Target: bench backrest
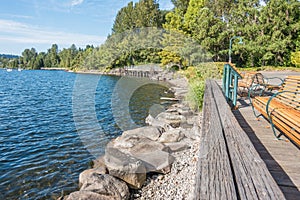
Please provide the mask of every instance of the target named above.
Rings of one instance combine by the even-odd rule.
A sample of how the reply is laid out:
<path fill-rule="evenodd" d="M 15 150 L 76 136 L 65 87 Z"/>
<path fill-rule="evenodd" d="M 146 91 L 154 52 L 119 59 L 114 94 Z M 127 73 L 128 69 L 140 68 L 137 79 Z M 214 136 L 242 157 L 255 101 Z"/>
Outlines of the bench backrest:
<path fill-rule="evenodd" d="M 264 77 L 261 73 L 253 72 L 247 72 L 245 73 L 244 73 L 241 80 L 239 81 L 242 82 L 246 87 L 250 88 L 252 85 L 257 84 L 262 84 L 260 85 L 264 84 Z"/>
<path fill-rule="evenodd" d="M 277 101 L 279 101 L 284 104 L 290 106 L 295 109 L 298 110 L 300 110 L 300 76 L 287 76 L 283 84 L 283 88 L 279 91 L 282 92 L 282 93 L 277 96 Z M 290 91 L 288 92 L 283 92 L 285 91 Z"/>

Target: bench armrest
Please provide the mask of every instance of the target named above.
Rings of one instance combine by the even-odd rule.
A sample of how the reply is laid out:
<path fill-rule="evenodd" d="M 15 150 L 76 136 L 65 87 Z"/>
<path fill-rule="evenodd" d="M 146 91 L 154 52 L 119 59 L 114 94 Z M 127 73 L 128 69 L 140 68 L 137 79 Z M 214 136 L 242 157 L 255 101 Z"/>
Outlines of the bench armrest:
<path fill-rule="evenodd" d="M 273 126 L 275 126 L 271 117 L 271 113 L 269 109 L 271 101 L 276 97 L 281 94 L 284 93 L 300 94 L 300 92 L 291 91 L 285 90 L 287 91 L 281 91 L 274 94 L 270 97 L 267 103 L 266 108 L 266 114 L 267 112 L 268 119 L 272 127 L 274 135 L 278 138 L 280 136 L 277 136 L 275 132 L 275 127 Z"/>
<path fill-rule="evenodd" d="M 250 104 L 251 102 L 251 97 L 252 93 L 259 90 L 260 92 L 259 91 L 259 96 L 262 96 L 264 92 L 266 89 L 266 85 L 264 84 L 255 84 L 251 86 L 248 91 L 248 97 L 250 100 Z"/>
<path fill-rule="evenodd" d="M 284 79 L 283 79 L 279 77 L 269 77 L 271 78 L 264 77 L 265 83 L 266 84 L 270 84 L 269 81 L 271 80 L 278 79 L 280 82 L 281 83 L 276 85 L 275 83 L 274 86 L 282 86 L 284 82 Z"/>

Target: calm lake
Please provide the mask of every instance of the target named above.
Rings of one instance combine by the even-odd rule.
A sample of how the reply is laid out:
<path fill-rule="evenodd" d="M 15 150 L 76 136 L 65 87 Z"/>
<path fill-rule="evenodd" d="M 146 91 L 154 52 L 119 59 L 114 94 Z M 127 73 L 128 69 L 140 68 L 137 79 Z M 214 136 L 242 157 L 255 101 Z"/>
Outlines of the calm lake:
<path fill-rule="evenodd" d="M 0 69 L 0 199 L 55 199 L 62 194 L 66 194 L 78 189 L 78 179 L 79 173 L 88 168 L 90 161 L 103 154 L 105 146 L 110 139 L 117 137 L 124 130 L 144 125 L 144 119 L 152 108 L 162 109 L 169 104 L 160 100 L 160 96 L 171 97 L 166 87 L 156 82 L 151 82 L 146 79 L 123 78 L 110 76 L 88 75 L 82 75 L 60 71 L 34 71 L 24 70 L 20 72 L 16 70 L 9 72 Z"/>

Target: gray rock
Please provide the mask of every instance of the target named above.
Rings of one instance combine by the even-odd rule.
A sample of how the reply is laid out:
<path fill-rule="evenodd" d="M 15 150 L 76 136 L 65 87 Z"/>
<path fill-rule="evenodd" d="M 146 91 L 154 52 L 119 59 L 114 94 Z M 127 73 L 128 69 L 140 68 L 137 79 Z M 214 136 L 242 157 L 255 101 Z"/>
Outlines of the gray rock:
<path fill-rule="evenodd" d="M 187 130 L 184 131 L 184 135 L 188 138 L 192 139 L 193 140 L 197 140 L 201 139 L 198 137 L 200 137 L 199 135 L 200 131 L 200 127 L 198 125 L 194 124 L 194 125 L 191 129 Z"/>
<path fill-rule="evenodd" d="M 107 146 L 117 148 L 123 152 L 131 155 L 135 155 L 137 153 L 145 153 L 158 150 L 169 152 L 169 148 L 162 144 L 162 143 L 155 141 L 143 136 L 133 135 L 123 135 L 118 137 L 110 142 L 109 142 Z"/>
<path fill-rule="evenodd" d="M 119 178 L 126 182 L 131 188 L 138 189 L 142 186 L 146 179 L 146 168 L 141 160 L 137 159 L 130 155 L 122 152 L 116 148 L 110 147 L 109 144 L 106 148 L 106 151 L 104 159 L 108 170 L 111 175 Z"/>
<path fill-rule="evenodd" d="M 188 149 L 189 147 L 190 149 L 190 145 L 189 144 L 184 141 L 186 140 L 181 140 L 183 141 L 170 143 L 166 143 L 164 144 L 170 148 L 172 152 L 177 152 Z"/>
<path fill-rule="evenodd" d="M 122 133 L 122 136 L 136 135 L 140 137 L 146 137 L 154 141 L 155 141 L 159 138 L 161 134 L 158 128 L 151 126 L 144 126 L 146 127 L 142 127 L 131 130 L 126 131 Z"/>
<path fill-rule="evenodd" d="M 74 192 L 68 195 L 68 198 L 67 196 L 66 200 L 113 200 L 113 198 L 90 191 L 77 191 L 75 192 Z"/>
<path fill-rule="evenodd" d="M 93 161 L 93 168 L 99 168 L 97 167 L 105 168 L 104 156 L 102 156 L 94 160 Z"/>
<path fill-rule="evenodd" d="M 108 143 L 107 147 L 115 148 L 140 160 L 143 162 L 146 168 L 147 172 L 152 172 L 167 173 L 170 171 L 171 165 L 174 160 L 172 156 L 169 154 L 170 148 L 159 142 L 157 142 L 145 137 L 140 137 L 136 135 L 123 135 Z"/>
<path fill-rule="evenodd" d="M 160 113 L 155 119 L 161 123 L 165 124 L 169 124 L 171 127 L 176 128 L 180 126 L 181 124 L 186 123 L 186 118 L 182 115 L 171 113 L 165 112 Z"/>
<path fill-rule="evenodd" d="M 107 196 L 117 200 L 129 199 L 130 195 L 129 190 L 125 182 L 122 181 L 110 175 L 106 174 L 102 174 L 102 175 L 94 173 L 89 178 L 82 186 L 80 190 L 81 191 L 92 191 L 92 192 Z"/>
<path fill-rule="evenodd" d="M 171 170 L 172 163 L 173 163 L 175 159 L 171 154 L 164 151 L 156 150 L 157 151 L 152 151 L 140 153 L 136 153 L 134 156 L 139 159 L 143 161 L 144 165 L 146 166 L 147 172 L 156 172 L 166 174 L 170 172 Z"/>
<path fill-rule="evenodd" d="M 83 171 L 83 172 L 80 173 L 79 178 L 79 187 L 81 187 L 84 183 L 89 181 L 89 180 L 94 174 L 99 175 L 108 173 L 107 172 L 106 167 L 99 167 L 95 168 L 89 169 Z"/>
<path fill-rule="evenodd" d="M 184 134 L 183 134 L 181 129 L 171 129 L 167 131 L 163 133 L 162 133 L 161 137 L 157 140 L 160 142 L 165 143 L 178 142 L 182 139 L 184 138 Z"/>
<path fill-rule="evenodd" d="M 158 127 L 164 131 L 168 130 L 172 127 L 170 125 L 162 121 L 160 121 L 156 119 L 152 116 L 150 114 L 146 117 L 145 122 L 145 123 L 149 125 L 154 127 Z"/>

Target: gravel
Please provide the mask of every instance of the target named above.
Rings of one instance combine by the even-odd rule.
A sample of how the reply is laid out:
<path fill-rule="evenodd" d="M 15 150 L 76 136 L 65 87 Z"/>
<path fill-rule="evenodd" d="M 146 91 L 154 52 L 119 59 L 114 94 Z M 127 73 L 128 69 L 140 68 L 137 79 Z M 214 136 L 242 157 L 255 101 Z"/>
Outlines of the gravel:
<path fill-rule="evenodd" d="M 172 165 L 171 172 L 165 175 L 152 173 L 147 175 L 147 179 L 145 183 L 141 189 L 131 191 L 131 199 L 144 200 L 173 200 L 192 199 L 193 197 L 195 181 L 197 161 L 198 161 L 199 147 L 200 142 L 199 139 L 199 135 L 196 140 L 191 140 L 191 148 L 171 154 L 175 157 L 175 161 Z M 175 98 L 183 99 L 187 92 L 188 83 L 186 79 L 178 77 L 177 78 L 173 78 L 167 79 L 171 84 L 175 86 L 173 89 L 175 93 Z M 196 122 L 195 126 L 201 127 L 202 116 L 201 113 L 195 113 L 193 121 Z M 184 101 L 181 101 L 180 104 L 185 105 Z M 181 92 L 182 88 L 185 91 Z M 199 132 L 195 134 L 201 134 Z"/>
<path fill-rule="evenodd" d="M 146 199 L 157 200 L 163 200 L 170 199 L 174 200 L 185 199 L 192 199 L 194 191 L 194 184 L 196 173 L 197 158 L 199 153 L 199 140 L 193 140 L 190 149 L 188 149 L 178 152 L 172 154 L 176 159 L 172 166 L 171 172 L 165 175 L 159 174 L 149 174 L 146 182 L 143 187 L 139 190 L 135 190 L 131 191 L 131 199 L 148 200 Z M 199 126 L 201 120 L 199 116 Z"/>

